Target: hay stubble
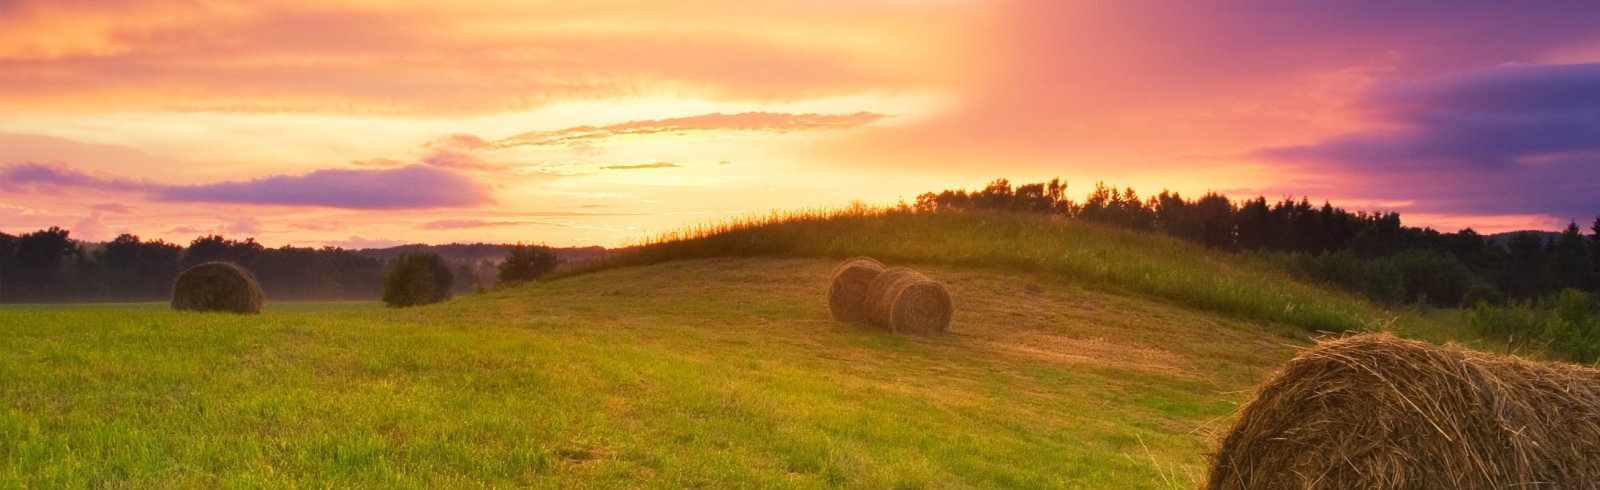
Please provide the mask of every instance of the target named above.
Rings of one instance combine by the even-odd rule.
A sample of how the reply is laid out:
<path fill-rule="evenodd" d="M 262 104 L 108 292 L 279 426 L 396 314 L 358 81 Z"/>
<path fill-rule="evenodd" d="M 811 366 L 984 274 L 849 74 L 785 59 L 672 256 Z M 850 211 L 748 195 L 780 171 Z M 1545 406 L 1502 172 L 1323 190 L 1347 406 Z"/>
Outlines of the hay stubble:
<path fill-rule="evenodd" d="M 1564 363 L 1543 363 L 1402 339 L 1386 334 L 1368 334 L 1324 342 L 1303 352 L 1258 388 L 1255 399 L 1246 405 L 1214 456 L 1207 489 L 1393 489 L 1416 488 L 1495 489 L 1505 488 L 1600 489 L 1600 371 Z"/>

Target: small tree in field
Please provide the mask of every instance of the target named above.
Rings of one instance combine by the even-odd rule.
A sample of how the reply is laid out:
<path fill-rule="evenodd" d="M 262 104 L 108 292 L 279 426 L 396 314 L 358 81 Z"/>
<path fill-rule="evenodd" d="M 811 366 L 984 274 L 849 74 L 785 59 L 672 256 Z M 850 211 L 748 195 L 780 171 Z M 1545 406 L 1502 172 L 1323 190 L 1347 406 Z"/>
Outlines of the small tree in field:
<path fill-rule="evenodd" d="M 399 256 L 384 278 L 384 291 L 382 299 L 388 305 L 394 307 L 404 307 L 435 303 L 449 298 L 453 276 L 445 262 L 437 253 L 408 253 Z"/>
<path fill-rule="evenodd" d="M 506 260 L 499 265 L 499 279 L 501 283 L 512 284 L 534 280 L 554 272 L 559 262 L 554 250 L 544 245 L 526 245 L 520 242 L 515 245 L 509 246 Z"/>

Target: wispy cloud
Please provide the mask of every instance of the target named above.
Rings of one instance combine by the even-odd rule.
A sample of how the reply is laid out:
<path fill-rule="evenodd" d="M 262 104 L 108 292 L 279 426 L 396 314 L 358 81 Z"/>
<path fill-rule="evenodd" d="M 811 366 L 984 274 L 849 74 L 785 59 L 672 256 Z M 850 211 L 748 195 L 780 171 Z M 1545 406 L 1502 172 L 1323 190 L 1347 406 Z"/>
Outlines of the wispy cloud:
<path fill-rule="evenodd" d="M 353 249 L 355 250 L 373 248 L 387 248 L 408 244 L 406 242 L 395 240 L 377 238 L 371 239 L 358 236 L 351 236 L 347 239 L 343 240 L 332 240 L 324 241 L 324 245 L 348 249 Z"/>
<path fill-rule="evenodd" d="M 419 226 L 420 229 L 431 230 L 442 230 L 465 229 L 520 225 L 525 223 L 506 221 L 492 221 L 481 219 L 442 219 L 428 222 Z"/>
<path fill-rule="evenodd" d="M 850 114 L 821 114 L 811 113 L 799 114 L 764 112 L 748 112 L 736 114 L 715 113 L 676 118 L 637 121 L 601 126 L 579 126 L 553 131 L 529 132 L 500 140 L 493 143 L 498 147 L 563 145 L 594 141 L 623 136 L 709 132 L 757 132 L 780 133 L 850 128 L 866 125 L 884 119 L 887 115 L 863 111 Z"/>
<path fill-rule="evenodd" d="M 270 176 L 251 180 L 195 185 L 172 185 L 81 172 L 60 164 L 39 164 L 31 162 L 0 167 L 0 189 L 11 191 L 49 192 L 72 188 L 143 194 L 156 201 L 175 202 L 200 202 L 328 207 L 350 209 L 420 209 L 481 206 L 493 203 L 488 187 L 449 170 L 421 165 L 414 165 L 390 169 L 324 169 L 301 175 Z"/>
<path fill-rule="evenodd" d="M 34 208 L 6 203 L 0 201 L 0 214 L 10 214 L 20 216 L 31 216 L 42 215 L 47 212 L 42 209 Z"/>
<path fill-rule="evenodd" d="M 302 222 L 290 224 L 289 227 L 294 229 L 312 231 L 337 231 L 345 228 L 344 223 L 336 221 L 314 221 L 310 222 Z"/>
<path fill-rule="evenodd" d="M 602 166 L 601 169 L 610 170 L 625 170 L 648 169 L 673 168 L 681 168 L 682 166 L 678 164 L 670 162 L 655 162 L 655 163 L 628 165 L 622 165 Z"/>
<path fill-rule="evenodd" d="M 123 204 L 117 203 L 103 203 L 99 204 L 90 205 L 88 209 L 118 214 L 127 214 L 133 212 L 133 208 Z"/>

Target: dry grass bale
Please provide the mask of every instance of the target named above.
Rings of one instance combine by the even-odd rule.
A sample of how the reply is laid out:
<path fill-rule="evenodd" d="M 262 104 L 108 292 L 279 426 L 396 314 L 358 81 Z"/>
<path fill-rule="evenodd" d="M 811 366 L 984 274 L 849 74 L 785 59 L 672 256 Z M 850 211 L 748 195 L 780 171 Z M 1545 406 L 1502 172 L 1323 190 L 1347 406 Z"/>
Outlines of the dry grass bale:
<path fill-rule="evenodd" d="M 952 312 L 950 298 L 944 286 L 913 270 L 903 267 L 892 267 L 878 274 L 868 286 L 864 302 L 869 322 L 893 332 L 910 333 L 938 333 L 947 330 Z"/>
<path fill-rule="evenodd" d="M 844 261 L 832 271 L 828 293 L 828 306 L 833 319 L 839 321 L 867 321 L 864 299 L 869 285 L 885 268 L 880 262 L 869 257 L 856 257 Z"/>
<path fill-rule="evenodd" d="M 248 270 L 228 262 L 209 262 L 192 267 L 180 274 L 174 284 L 171 304 L 175 310 L 209 311 L 223 311 L 239 313 L 261 313 L 265 299 L 257 280 Z"/>
<path fill-rule="evenodd" d="M 1256 398 L 1244 407 L 1213 458 L 1207 489 L 1511 489 L 1600 489 L 1600 371 L 1563 363 L 1542 363 L 1401 339 L 1385 334 L 1368 334 L 1323 342 L 1301 353 L 1257 389 Z"/>

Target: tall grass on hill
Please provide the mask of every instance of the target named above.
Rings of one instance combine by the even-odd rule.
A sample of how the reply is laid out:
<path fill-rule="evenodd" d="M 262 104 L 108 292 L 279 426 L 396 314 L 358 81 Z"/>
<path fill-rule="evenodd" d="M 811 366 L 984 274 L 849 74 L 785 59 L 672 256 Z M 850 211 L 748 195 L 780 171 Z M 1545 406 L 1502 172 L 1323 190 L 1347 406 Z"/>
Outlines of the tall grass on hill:
<path fill-rule="evenodd" d="M 867 255 L 892 263 L 919 263 L 1006 268 L 1057 273 L 1092 289 L 1148 295 L 1195 308 L 1299 327 L 1311 331 L 1345 331 L 1377 328 L 1395 320 L 1393 316 L 1349 294 L 1333 292 L 1295 281 L 1281 270 L 1255 261 L 1170 238 L 1029 214 L 973 212 L 961 213 L 916 212 L 904 207 L 883 209 L 858 204 L 839 210 L 814 209 L 774 213 L 688 228 L 648 239 L 633 250 L 566 274 L 695 258 L 764 256 L 842 258 Z"/>

